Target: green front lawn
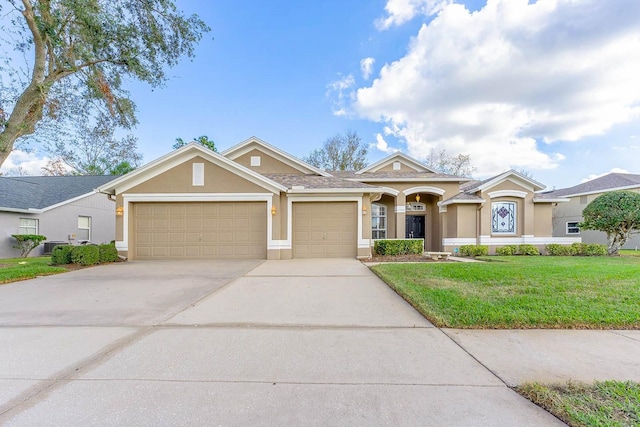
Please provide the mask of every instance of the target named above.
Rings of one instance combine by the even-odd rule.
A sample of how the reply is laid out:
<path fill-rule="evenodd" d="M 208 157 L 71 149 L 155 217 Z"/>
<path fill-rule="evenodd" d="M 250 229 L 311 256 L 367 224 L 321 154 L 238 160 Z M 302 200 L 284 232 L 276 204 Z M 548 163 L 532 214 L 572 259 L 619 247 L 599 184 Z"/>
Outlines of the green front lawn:
<path fill-rule="evenodd" d="M 535 383 L 524 384 L 517 388 L 518 392 L 532 401 L 550 412 L 571 426 L 640 426 L 640 384 L 634 382 L 606 381 L 604 382 L 597 382 L 591 385 L 576 383 L 571 383 L 564 385 L 546 385 Z"/>
<path fill-rule="evenodd" d="M 0 284 L 2 284 L 42 276 L 61 273 L 67 271 L 64 267 L 50 266 L 51 257 L 38 257 L 36 258 L 26 258 L 0 259 Z"/>
<path fill-rule="evenodd" d="M 494 262 L 472 263 L 401 263 L 376 265 L 371 269 L 433 323 L 440 327 L 467 328 L 537 328 L 636 329 L 640 327 L 640 259 L 633 257 L 577 257 L 522 256 L 518 257 L 487 257 Z"/>
<path fill-rule="evenodd" d="M 640 250 L 620 250 L 619 253 L 622 256 L 631 256 L 640 257 Z"/>

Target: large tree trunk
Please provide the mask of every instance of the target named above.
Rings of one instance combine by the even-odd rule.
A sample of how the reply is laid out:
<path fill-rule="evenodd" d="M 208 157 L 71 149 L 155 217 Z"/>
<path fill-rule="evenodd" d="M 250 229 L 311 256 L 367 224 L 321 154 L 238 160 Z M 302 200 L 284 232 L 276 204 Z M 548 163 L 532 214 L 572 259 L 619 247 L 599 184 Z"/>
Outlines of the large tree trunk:
<path fill-rule="evenodd" d="M 38 85 L 31 83 L 19 98 L 3 130 L 0 134 L 0 167 L 4 163 L 13 149 L 15 142 L 19 137 L 34 133 L 36 123 L 42 118 L 44 106 L 49 88 L 43 85 Z"/>
<path fill-rule="evenodd" d="M 629 233 L 615 232 L 613 233 L 609 233 L 607 237 L 609 243 L 607 251 L 608 255 L 613 256 L 617 256 L 619 253 L 619 249 L 625 244 L 629 237 Z"/>

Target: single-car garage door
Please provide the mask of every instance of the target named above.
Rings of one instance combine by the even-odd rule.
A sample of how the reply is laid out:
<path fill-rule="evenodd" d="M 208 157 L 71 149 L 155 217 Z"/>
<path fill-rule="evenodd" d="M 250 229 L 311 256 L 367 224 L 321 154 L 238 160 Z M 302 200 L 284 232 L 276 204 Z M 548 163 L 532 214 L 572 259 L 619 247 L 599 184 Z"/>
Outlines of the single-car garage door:
<path fill-rule="evenodd" d="M 267 258 L 266 202 L 196 202 L 171 203 L 134 203 L 133 208 L 133 254 L 135 259 L 192 258 L 216 259 L 223 258 Z"/>
<path fill-rule="evenodd" d="M 293 207 L 293 258 L 320 258 L 343 257 L 355 258 L 357 254 L 357 204 L 353 202 L 294 202 Z"/>

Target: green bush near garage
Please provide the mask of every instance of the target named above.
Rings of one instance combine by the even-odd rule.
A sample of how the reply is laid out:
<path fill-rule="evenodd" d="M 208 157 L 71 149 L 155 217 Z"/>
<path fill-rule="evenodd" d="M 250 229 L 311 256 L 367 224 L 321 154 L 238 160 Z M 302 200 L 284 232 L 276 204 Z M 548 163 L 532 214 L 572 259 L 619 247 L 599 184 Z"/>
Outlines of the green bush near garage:
<path fill-rule="evenodd" d="M 422 254 L 424 251 L 424 243 L 422 239 L 395 239 L 393 240 L 376 240 L 374 244 L 374 252 L 379 255 L 394 255 L 417 254 Z"/>
<path fill-rule="evenodd" d="M 80 246 L 73 246 L 71 254 L 71 258 L 73 263 L 85 266 L 98 264 L 100 260 L 100 253 L 98 245 L 82 245 Z"/>
<path fill-rule="evenodd" d="M 108 244 L 102 244 L 98 245 L 99 253 L 99 263 L 106 263 L 113 262 L 117 261 L 118 257 L 118 252 L 114 243 Z"/>

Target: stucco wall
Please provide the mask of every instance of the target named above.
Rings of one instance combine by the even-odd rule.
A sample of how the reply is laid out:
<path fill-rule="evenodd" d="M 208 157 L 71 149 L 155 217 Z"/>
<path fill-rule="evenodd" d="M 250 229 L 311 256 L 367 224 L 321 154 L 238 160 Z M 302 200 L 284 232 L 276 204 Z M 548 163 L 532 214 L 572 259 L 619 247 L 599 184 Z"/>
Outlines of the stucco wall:
<path fill-rule="evenodd" d="M 566 228 L 567 222 L 579 222 L 583 221 L 582 212 L 585 207 L 602 193 L 581 196 L 574 196 L 569 198 L 570 202 L 558 203 L 552 208 L 553 224 L 553 236 L 558 237 L 581 237 L 583 243 L 589 243 L 608 244 L 606 234 L 602 232 L 590 230 L 581 230 L 579 234 L 566 234 Z M 634 234 L 623 247 L 623 249 L 640 249 L 640 235 Z M 629 190 L 640 194 L 640 188 Z"/>
<path fill-rule="evenodd" d="M 96 193 L 71 203 L 52 209 L 41 214 L 27 214 L 0 212 L 0 231 L 1 235 L 0 248 L 0 258 L 19 257 L 19 250 L 11 248 L 16 242 L 10 235 L 18 233 L 19 218 L 32 218 L 40 220 L 38 233 L 47 237 L 47 241 L 62 241 L 76 244 L 77 241 L 69 239 L 69 235 L 78 233 L 78 216 L 91 216 L 91 243 L 107 243 L 115 239 L 115 203 L 109 200 L 106 195 Z M 30 256 L 37 256 L 42 255 L 45 245 L 41 245 L 31 252 Z"/>
<path fill-rule="evenodd" d="M 241 165 L 260 173 L 275 173 L 298 174 L 302 174 L 302 172 L 286 164 L 261 150 L 254 149 L 249 152 L 233 160 Z M 258 156 L 260 157 L 260 166 L 251 166 L 251 157 Z"/>

